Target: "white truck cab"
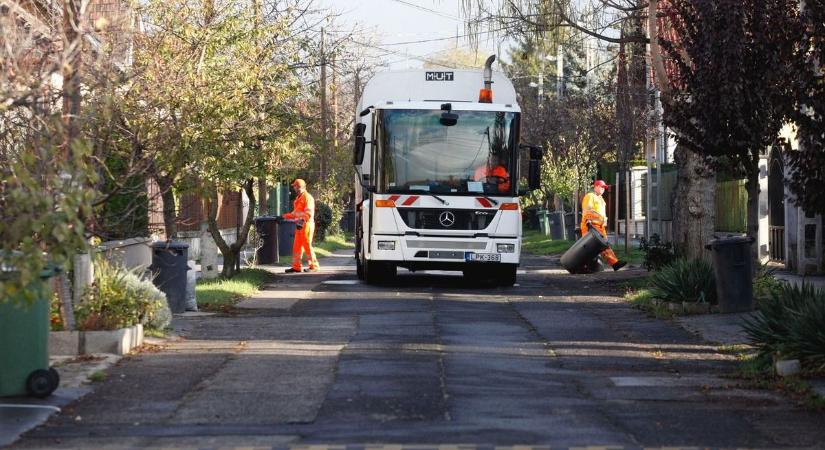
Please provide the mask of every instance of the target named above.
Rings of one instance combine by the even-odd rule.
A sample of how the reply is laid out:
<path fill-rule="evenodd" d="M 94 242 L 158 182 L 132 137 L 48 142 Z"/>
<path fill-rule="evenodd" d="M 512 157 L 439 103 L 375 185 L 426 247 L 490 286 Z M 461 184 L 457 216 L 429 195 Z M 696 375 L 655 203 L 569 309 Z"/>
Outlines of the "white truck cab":
<path fill-rule="evenodd" d="M 366 84 L 356 112 L 354 163 L 356 167 L 356 197 L 359 201 L 356 218 L 356 258 L 359 277 L 370 283 L 391 282 L 399 266 L 414 270 L 438 269 L 462 271 L 467 276 L 480 277 L 507 286 L 514 284 L 520 259 L 521 227 L 520 195 L 538 187 L 541 149 L 519 145 L 520 111 L 512 83 L 501 73 L 492 71 L 490 67 L 495 57 L 490 56 L 484 71 L 454 70 L 439 71 L 423 70 L 378 73 Z"/>

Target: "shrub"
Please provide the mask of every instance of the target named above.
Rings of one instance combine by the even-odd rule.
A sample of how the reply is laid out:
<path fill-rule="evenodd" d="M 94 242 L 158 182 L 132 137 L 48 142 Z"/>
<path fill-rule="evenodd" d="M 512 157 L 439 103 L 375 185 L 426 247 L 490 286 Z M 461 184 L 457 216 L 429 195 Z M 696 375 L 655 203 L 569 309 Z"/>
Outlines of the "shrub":
<path fill-rule="evenodd" d="M 825 370 L 825 290 L 818 289 L 807 283 L 800 285 L 784 285 L 773 294 L 770 300 L 762 303 L 759 312 L 750 318 L 745 319 L 744 328 L 752 344 L 757 348 L 760 357 L 767 358 L 780 355 L 783 359 L 799 359 L 808 367 L 818 370 Z"/>
<path fill-rule="evenodd" d="M 660 271 L 651 276 L 651 292 L 654 297 L 667 301 L 676 302 L 704 302 L 712 304 L 717 303 L 714 272 L 711 264 L 706 261 L 699 259 L 695 260 L 677 259 L 670 264 L 662 267 Z"/>
<path fill-rule="evenodd" d="M 321 242 L 326 238 L 327 231 L 332 223 L 333 217 L 332 209 L 327 204 L 320 202 L 316 203 L 315 219 L 316 227 L 314 240 Z"/>
<path fill-rule="evenodd" d="M 95 262 L 95 281 L 85 289 L 80 302 L 75 309 L 75 314 L 78 330 L 108 330 L 126 327 L 141 323 L 154 328 L 166 328 L 171 318 L 171 313 L 168 317 L 164 314 L 168 309 L 165 295 L 149 281 L 140 279 L 135 273 L 124 268 L 101 259 Z"/>
<path fill-rule="evenodd" d="M 775 269 L 769 268 L 766 264 L 762 264 L 757 270 L 753 280 L 753 293 L 754 299 L 759 305 L 763 301 L 770 300 L 776 294 L 778 295 L 781 291 L 784 284 L 781 280 L 777 279 L 774 275 Z"/>
<path fill-rule="evenodd" d="M 659 234 L 654 234 L 648 239 L 642 238 L 640 242 L 640 249 L 645 254 L 643 264 L 647 271 L 658 271 L 663 267 L 673 262 L 676 258 L 672 244 L 670 242 L 662 244 Z"/>

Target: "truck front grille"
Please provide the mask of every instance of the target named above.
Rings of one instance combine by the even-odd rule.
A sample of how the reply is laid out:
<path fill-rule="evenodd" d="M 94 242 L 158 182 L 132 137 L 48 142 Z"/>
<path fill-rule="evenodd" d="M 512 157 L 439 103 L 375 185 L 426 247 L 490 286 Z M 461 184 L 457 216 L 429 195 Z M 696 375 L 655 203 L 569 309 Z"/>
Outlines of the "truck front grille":
<path fill-rule="evenodd" d="M 414 229 L 462 230 L 482 230 L 486 228 L 498 212 L 494 210 L 448 209 L 404 208 L 396 208 L 402 219 L 407 226 Z"/>

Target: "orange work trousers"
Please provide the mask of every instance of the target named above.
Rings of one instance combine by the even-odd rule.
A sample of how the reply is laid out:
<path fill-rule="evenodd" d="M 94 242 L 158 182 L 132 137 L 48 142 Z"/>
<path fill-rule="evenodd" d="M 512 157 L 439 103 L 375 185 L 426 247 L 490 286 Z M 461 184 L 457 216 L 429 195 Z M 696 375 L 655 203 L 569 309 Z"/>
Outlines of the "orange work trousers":
<path fill-rule="evenodd" d="M 311 222 L 305 224 L 301 230 L 296 230 L 293 246 L 292 268 L 297 271 L 302 271 L 302 256 L 304 252 L 307 255 L 308 263 L 310 269 L 318 269 L 319 265 L 312 245 L 312 241 L 314 237 L 314 232 L 315 224 Z"/>
<path fill-rule="evenodd" d="M 612 249 L 609 247 L 600 253 L 602 257 L 611 267 L 619 261 L 619 260 Z M 607 238 L 607 233 L 604 226 L 601 222 L 597 222 L 591 221 L 591 226 L 600 233 L 603 237 Z M 581 225 L 582 235 L 583 237 L 588 231 L 587 221 L 582 221 Z"/>

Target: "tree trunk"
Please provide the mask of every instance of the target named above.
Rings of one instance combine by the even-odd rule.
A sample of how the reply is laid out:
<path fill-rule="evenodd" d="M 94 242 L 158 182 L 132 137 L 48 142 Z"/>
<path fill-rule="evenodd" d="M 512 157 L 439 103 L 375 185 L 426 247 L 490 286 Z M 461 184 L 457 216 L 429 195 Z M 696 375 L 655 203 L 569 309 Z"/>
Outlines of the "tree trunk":
<path fill-rule="evenodd" d="M 261 216 L 265 216 L 268 214 L 267 195 L 267 183 L 265 178 L 259 178 L 258 183 L 258 189 L 260 201 L 260 206 L 259 211 Z"/>
<path fill-rule="evenodd" d="M 160 188 L 162 201 L 163 201 L 163 213 L 164 227 L 167 240 L 172 240 L 177 237 L 176 214 L 176 204 L 172 184 L 172 178 L 168 176 L 163 176 L 155 174 L 154 178 Z"/>
<path fill-rule="evenodd" d="M 251 225 L 254 219 L 254 211 L 256 203 L 253 187 L 254 186 L 253 179 L 249 179 L 244 182 L 243 188 L 249 199 L 249 207 L 243 224 L 240 229 L 235 243 L 228 245 L 221 235 L 217 222 L 218 198 L 218 193 L 216 185 L 210 188 L 208 203 L 208 227 L 211 234 L 223 257 L 223 267 L 221 275 L 226 278 L 232 278 L 239 272 L 240 262 L 240 252 L 246 242 Z"/>
<path fill-rule="evenodd" d="M 715 222 L 715 195 L 716 175 L 705 159 L 679 144 L 675 151 L 675 158 L 677 169 L 677 180 L 672 200 L 673 222 L 673 239 L 674 247 L 680 255 L 689 258 L 695 258 L 710 259 L 710 254 L 704 247 L 713 237 Z"/>

